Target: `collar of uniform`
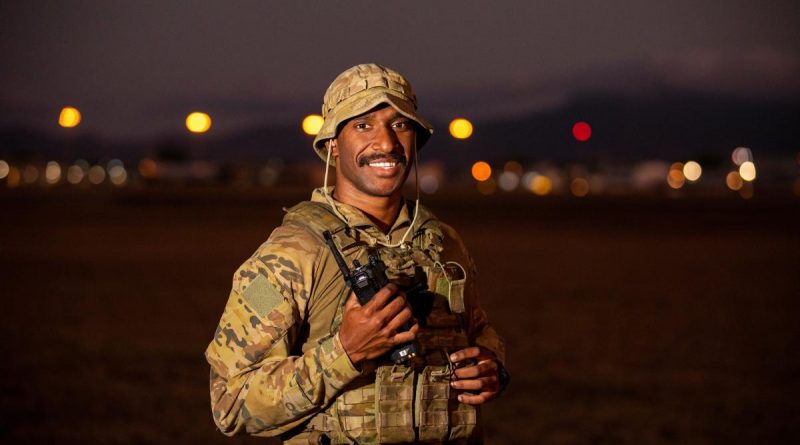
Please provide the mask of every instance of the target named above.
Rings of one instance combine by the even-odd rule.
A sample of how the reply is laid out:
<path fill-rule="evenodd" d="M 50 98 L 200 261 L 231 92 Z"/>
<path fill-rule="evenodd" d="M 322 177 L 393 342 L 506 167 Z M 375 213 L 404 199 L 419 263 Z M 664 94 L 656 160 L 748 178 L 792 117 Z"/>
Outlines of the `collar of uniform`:
<path fill-rule="evenodd" d="M 347 223 L 353 227 L 358 227 L 371 228 L 378 234 L 384 235 L 375 225 L 361 210 L 356 207 L 340 202 L 333 197 L 334 186 L 328 186 L 328 193 L 331 199 L 336 202 L 338 211 L 347 219 Z M 397 230 L 408 225 L 411 221 L 409 216 L 408 203 L 403 197 L 403 202 L 398 216 L 388 233 L 390 235 Z M 315 189 L 312 193 L 311 201 L 318 202 L 328 205 L 328 202 L 323 191 L 323 187 Z"/>

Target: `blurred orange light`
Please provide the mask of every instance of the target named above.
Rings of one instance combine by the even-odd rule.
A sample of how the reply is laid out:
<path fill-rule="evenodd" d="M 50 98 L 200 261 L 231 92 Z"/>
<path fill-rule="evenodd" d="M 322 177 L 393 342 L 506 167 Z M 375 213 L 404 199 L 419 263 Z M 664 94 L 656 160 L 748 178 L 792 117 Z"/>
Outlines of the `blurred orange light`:
<path fill-rule="evenodd" d="M 552 189 L 552 183 L 551 179 L 547 176 L 543 175 L 539 175 L 533 178 L 531 186 L 531 191 L 537 195 L 542 196 L 546 195 L 550 193 Z"/>
<path fill-rule="evenodd" d="M 702 173 L 702 169 L 699 163 L 692 161 L 688 161 L 683 167 L 682 171 L 685 178 L 692 182 L 697 181 L 701 177 Z"/>
<path fill-rule="evenodd" d="M 736 191 L 740 190 L 743 186 L 743 181 L 739 173 L 735 171 L 730 171 L 726 176 L 726 184 L 730 190 Z"/>
<path fill-rule="evenodd" d="M 739 191 L 740 196 L 744 199 L 750 199 L 753 197 L 754 193 L 754 189 L 752 183 L 748 182 L 747 181 Z"/>
<path fill-rule="evenodd" d="M 138 166 L 138 170 L 140 175 L 145 178 L 151 178 L 156 176 L 158 171 L 158 167 L 156 162 L 152 159 L 148 158 L 143 158 L 140 162 Z"/>
<path fill-rule="evenodd" d="M 517 176 L 521 176 L 523 173 L 523 168 L 521 164 L 519 162 L 515 161 L 509 161 L 505 163 L 504 167 L 504 171 L 509 172 L 515 173 Z"/>
<path fill-rule="evenodd" d="M 62 108 L 59 117 L 58 122 L 61 127 L 67 128 L 71 128 L 75 127 L 80 123 L 81 119 L 81 113 L 75 108 L 70 106 Z"/>
<path fill-rule="evenodd" d="M 58 182 L 61 178 L 61 168 L 59 164 L 55 161 L 51 161 L 47 163 L 45 170 L 45 179 L 48 184 L 54 184 Z"/>
<path fill-rule="evenodd" d="M 579 121 L 574 124 L 572 128 L 572 133 L 575 139 L 581 142 L 584 142 L 589 140 L 592 134 L 591 126 L 587 122 Z"/>
<path fill-rule="evenodd" d="M 488 180 L 491 176 L 492 171 L 491 166 L 487 163 L 483 161 L 479 161 L 473 164 L 471 171 L 473 178 L 478 181 L 484 181 Z"/>
<path fill-rule="evenodd" d="M 583 178 L 576 178 L 571 182 L 570 189 L 573 195 L 577 197 L 585 197 L 589 192 L 589 184 L 587 180 Z"/>
<path fill-rule="evenodd" d="M 14 167 L 10 167 L 8 174 L 6 178 L 7 186 L 10 188 L 16 188 L 20 183 L 21 179 L 21 175 L 20 170 Z"/>
<path fill-rule="evenodd" d="M 457 118 L 452 120 L 449 126 L 450 133 L 454 138 L 459 139 L 467 139 L 472 135 L 473 131 L 473 127 L 472 123 L 468 120 L 464 118 Z"/>
<path fill-rule="evenodd" d="M 186 118 L 185 123 L 187 128 L 190 132 L 197 133 L 203 133 L 207 132 L 210 128 L 211 124 L 211 119 L 209 115 L 205 113 L 201 112 L 191 112 Z"/>
<path fill-rule="evenodd" d="M 305 133 L 312 136 L 318 134 L 325 120 L 319 115 L 313 114 L 305 117 L 302 122 L 302 128 Z"/>
<path fill-rule="evenodd" d="M 4 160 L 0 160 L 0 179 L 4 178 L 9 174 L 10 168 L 9 164 L 5 161 Z"/>
<path fill-rule="evenodd" d="M 674 162 L 670 167 L 667 177 L 667 182 L 670 187 L 674 189 L 680 189 L 684 184 L 686 179 L 683 172 L 684 164 L 680 162 Z"/>

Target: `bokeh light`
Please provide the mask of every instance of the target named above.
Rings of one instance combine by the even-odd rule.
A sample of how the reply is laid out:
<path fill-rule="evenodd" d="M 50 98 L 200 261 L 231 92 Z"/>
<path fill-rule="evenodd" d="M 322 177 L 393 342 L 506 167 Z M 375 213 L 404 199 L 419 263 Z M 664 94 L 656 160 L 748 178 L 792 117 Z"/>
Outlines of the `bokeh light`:
<path fill-rule="evenodd" d="M 23 181 L 27 184 L 33 184 L 38 180 L 39 176 L 39 172 L 37 168 L 33 165 L 27 165 L 24 169 L 22 175 Z"/>
<path fill-rule="evenodd" d="M 191 112 L 186 118 L 185 123 L 187 128 L 190 132 L 197 133 L 203 133 L 207 132 L 210 128 L 211 124 L 211 119 L 209 115 L 205 113 L 201 112 Z"/>
<path fill-rule="evenodd" d="M 90 168 L 88 172 L 88 178 L 89 182 L 95 185 L 101 184 L 105 179 L 106 173 L 103 167 L 99 165 L 95 165 Z"/>
<path fill-rule="evenodd" d="M 726 176 L 726 184 L 729 189 L 734 191 L 738 191 L 742 188 L 744 183 L 741 177 L 737 171 L 730 171 Z"/>
<path fill-rule="evenodd" d="M 324 120 L 322 116 L 314 114 L 305 117 L 302 122 L 302 129 L 306 134 L 314 136 L 318 134 L 324 122 Z"/>
<path fill-rule="evenodd" d="M 427 194 L 433 194 L 438 190 L 439 186 L 439 180 L 435 175 L 431 174 L 425 174 L 420 179 L 420 190 Z"/>
<path fill-rule="evenodd" d="M 683 171 L 684 164 L 680 162 L 676 162 L 671 165 L 669 171 L 667 175 L 667 182 L 670 187 L 674 189 L 680 189 L 685 183 L 686 178 L 685 177 Z"/>
<path fill-rule="evenodd" d="M 488 178 L 487 180 L 481 181 L 477 183 L 477 188 L 479 192 L 484 195 L 490 195 L 494 194 L 497 188 L 497 184 L 495 182 L 493 178 Z"/>
<path fill-rule="evenodd" d="M 472 135 L 473 131 L 473 127 L 472 123 L 468 120 L 464 118 L 455 118 L 449 125 L 449 131 L 452 137 L 459 139 L 467 139 Z"/>
<path fill-rule="evenodd" d="M 474 163 L 471 169 L 471 173 L 474 179 L 478 181 L 484 181 L 488 180 L 491 176 L 492 171 L 491 167 L 487 162 L 483 161 L 479 161 Z"/>
<path fill-rule="evenodd" d="M 78 184 L 82 181 L 85 176 L 85 170 L 80 165 L 74 164 L 67 169 L 67 182 L 74 185 Z"/>
<path fill-rule="evenodd" d="M 738 166 L 742 165 L 745 162 L 753 160 L 751 150 L 747 147 L 737 147 L 732 153 L 731 158 L 733 163 Z"/>
<path fill-rule="evenodd" d="M 570 190 L 573 195 L 577 197 L 584 197 L 588 195 L 590 189 L 589 182 L 585 179 L 581 177 L 573 179 L 570 185 Z"/>
<path fill-rule="evenodd" d="M 742 179 L 749 182 L 755 180 L 756 176 L 756 169 L 754 163 L 750 161 L 748 161 L 741 164 L 739 168 L 739 173 Z"/>
<path fill-rule="evenodd" d="M 519 184 L 520 179 L 519 175 L 515 172 L 511 171 L 503 171 L 498 178 L 498 184 L 501 189 L 505 191 L 511 191 L 517 188 Z"/>
<path fill-rule="evenodd" d="M 158 172 L 158 167 L 157 162 L 150 158 L 143 158 L 138 165 L 138 171 L 140 175 L 144 178 L 152 178 L 156 176 Z"/>
<path fill-rule="evenodd" d="M 110 182 L 116 186 L 121 186 L 125 184 L 127 180 L 127 172 L 124 167 L 121 163 L 111 166 L 108 170 L 108 175 Z"/>
<path fill-rule="evenodd" d="M 59 182 L 61 178 L 62 172 L 60 165 L 56 161 L 51 161 L 47 163 L 45 170 L 45 179 L 48 184 L 55 184 Z"/>
<path fill-rule="evenodd" d="M 549 194 L 552 190 L 552 180 L 548 176 L 542 175 L 538 175 L 533 178 L 530 189 L 533 193 L 537 195 L 542 196 Z"/>
<path fill-rule="evenodd" d="M 18 168 L 11 166 L 9 170 L 8 174 L 6 178 L 6 183 L 8 188 L 15 188 L 20 185 L 21 179 L 21 174 Z"/>
<path fill-rule="evenodd" d="M 754 195 L 754 191 L 753 184 L 749 182 L 745 182 L 743 186 L 739 191 L 739 194 L 741 198 L 746 199 L 751 199 Z"/>
<path fill-rule="evenodd" d="M 523 168 L 522 166 L 519 162 L 511 160 L 513 161 L 509 161 L 504 164 L 504 171 L 508 172 L 512 172 L 516 174 L 517 176 L 521 176 L 523 173 Z"/>
<path fill-rule="evenodd" d="M 61 127 L 68 128 L 73 128 L 77 126 L 81 121 L 81 114 L 78 109 L 69 106 L 62 108 L 61 113 L 60 111 L 58 122 Z"/>
<path fill-rule="evenodd" d="M 5 161 L 4 160 L 0 160 L 0 179 L 3 179 L 7 177 L 9 173 L 10 169 L 10 168 L 9 164 Z"/>
<path fill-rule="evenodd" d="M 699 163 L 695 161 L 688 161 L 683 167 L 682 171 L 685 178 L 691 182 L 697 181 L 701 177 L 702 173 L 702 169 Z"/>
<path fill-rule="evenodd" d="M 572 133 L 575 139 L 581 142 L 584 142 L 589 140 L 592 134 L 591 126 L 587 122 L 579 121 L 574 124 L 572 128 Z"/>

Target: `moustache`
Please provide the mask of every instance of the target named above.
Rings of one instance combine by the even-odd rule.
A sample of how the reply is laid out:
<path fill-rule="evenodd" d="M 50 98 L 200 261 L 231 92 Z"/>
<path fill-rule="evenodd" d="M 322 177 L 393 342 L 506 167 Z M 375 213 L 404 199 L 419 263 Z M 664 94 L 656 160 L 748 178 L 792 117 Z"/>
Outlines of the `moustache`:
<path fill-rule="evenodd" d="M 406 165 L 407 163 L 407 159 L 405 155 L 397 153 L 380 153 L 378 154 L 374 154 L 369 156 L 365 156 L 359 159 L 358 162 L 359 167 L 367 166 L 369 163 L 376 162 L 395 162 L 399 164 Z"/>

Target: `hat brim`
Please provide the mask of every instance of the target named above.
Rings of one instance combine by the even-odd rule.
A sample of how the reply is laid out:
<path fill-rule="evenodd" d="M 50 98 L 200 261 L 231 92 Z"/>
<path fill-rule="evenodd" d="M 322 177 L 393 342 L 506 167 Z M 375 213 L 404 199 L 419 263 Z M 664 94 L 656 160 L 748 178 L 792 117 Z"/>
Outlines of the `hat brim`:
<path fill-rule="evenodd" d="M 337 105 L 327 116 L 313 143 L 314 150 L 323 161 L 327 160 L 327 153 L 324 142 L 337 136 L 340 125 L 348 120 L 368 112 L 381 104 L 388 104 L 404 116 L 418 124 L 421 130 L 417 132 L 417 150 L 421 149 L 433 133 L 433 126 L 418 114 L 413 103 L 393 90 L 382 87 L 375 87 L 360 92 Z M 329 165 L 334 166 L 336 162 L 331 157 Z"/>

